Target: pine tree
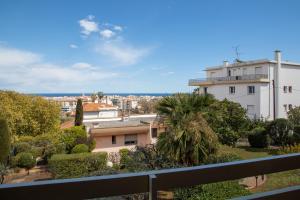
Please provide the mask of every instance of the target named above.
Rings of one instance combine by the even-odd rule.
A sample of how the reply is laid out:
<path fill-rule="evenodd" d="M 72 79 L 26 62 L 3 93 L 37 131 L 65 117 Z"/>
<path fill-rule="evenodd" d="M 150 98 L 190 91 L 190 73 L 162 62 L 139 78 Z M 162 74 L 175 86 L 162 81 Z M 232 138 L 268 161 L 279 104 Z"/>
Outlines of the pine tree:
<path fill-rule="evenodd" d="M 7 163 L 10 152 L 10 131 L 6 120 L 4 119 L 0 119 L 0 163 L 6 164 Z"/>
<path fill-rule="evenodd" d="M 83 110 L 82 101 L 83 100 L 79 99 L 78 98 L 76 107 L 75 120 L 75 126 L 81 126 L 83 121 Z"/>

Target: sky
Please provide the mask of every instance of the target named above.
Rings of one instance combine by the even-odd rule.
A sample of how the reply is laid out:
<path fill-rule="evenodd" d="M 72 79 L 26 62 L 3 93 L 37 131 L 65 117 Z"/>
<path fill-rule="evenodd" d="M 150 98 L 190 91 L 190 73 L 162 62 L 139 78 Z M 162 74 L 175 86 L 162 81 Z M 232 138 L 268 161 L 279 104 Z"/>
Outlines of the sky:
<path fill-rule="evenodd" d="M 203 1 L 199 0 L 135 0 L 100 0 L 78 1 L 64 0 L 35 0 L 0 0 L 0 90 L 12 90 L 29 93 L 88 92 L 102 91 L 108 93 L 126 92 L 135 93 L 143 93 L 158 92 L 163 93 L 188 92 L 193 89 L 187 85 L 189 79 L 205 77 L 203 70 L 205 67 L 220 65 L 225 60 L 232 62 L 236 58 L 235 47 L 238 47 L 241 60 L 260 59 L 264 58 L 273 59 L 273 51 L 280 48 L 284 60 L 300 62 L 300 1 L 294 0 L 216 0 Z"/>

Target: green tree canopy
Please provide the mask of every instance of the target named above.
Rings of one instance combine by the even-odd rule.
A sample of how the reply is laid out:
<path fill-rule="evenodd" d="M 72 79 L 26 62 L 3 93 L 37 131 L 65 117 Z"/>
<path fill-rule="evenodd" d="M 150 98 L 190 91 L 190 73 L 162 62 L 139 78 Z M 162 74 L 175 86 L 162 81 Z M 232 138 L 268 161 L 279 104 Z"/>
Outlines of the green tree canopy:
<path fill-rule="evenodd" d="M 77 101 L 76 109 L 75 118 L 75 126 L 81 126 L 83 121 L 83 109 L 82 100 L 79 98 Z"/>
<path fill-rule="evenodd" d="M 163 117 L 168 125 L 168 129 L 166 133 L 161 134 L 158 140 L 157 146 L 159 150 L 163 152 L 180 163 L 186 165 L 192 165 L 199 164 L 209 156 L 217 151 L 218 141 L 216 134 L 214 132 L 203 117 L 200 111 L 204 111 L 211 103 L 215 101 L 211 96 L 200 96 L 192 94 L 178 94 L 173 96 L 164 98 L 157 106 L 158 113 Z"/>
<path fill-rule="evenodd" d="M 295 107 L 289 110 L 287 114 L 288 114 L 288 118 L 291 123 L 295 126 L 296 125 L 300 125 L 300 106 L 296 107 Z"/>
<path fill-rule="evenodd" d="M 9 91 L 0 91 L 0 118 L 6 119 L 9 127 L 13 136 L 16 135 L 30 135 L 35 136 L 40 134 L 56 132 L 59 128 L 60 120 L 60 109 L 57 103 L 52 101 L 49 101 L 41 97 L 34 96 L 30 95 L 26 95 L 15 92 Z"/>
<path fill-rule="evenodd" d="M 4 119 L 0 119 L 0 163 L 6 164 L 6 161 L 7 163 L 10 152 L 10 145 L 11 147 L 10 140 L 10 131 L 6 120 Z"/>

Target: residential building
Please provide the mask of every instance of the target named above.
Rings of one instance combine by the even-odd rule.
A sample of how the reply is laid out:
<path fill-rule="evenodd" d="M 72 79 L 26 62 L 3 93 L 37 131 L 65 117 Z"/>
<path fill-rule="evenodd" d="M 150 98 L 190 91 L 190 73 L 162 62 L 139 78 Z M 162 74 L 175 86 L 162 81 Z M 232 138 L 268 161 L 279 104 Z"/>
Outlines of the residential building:
<path fill-rule="evenodd" d="M 277 118 L 283 118 L 287 117 L 287 113 L 292 107 L 300 105 L 300 63 L 281 60 L 281 52 L 277 50 L 275 53 L 275 59 L 273 60 L 266 59 L 245 61 L 238 60 L 231 64 L 224 60 L 223 65 L 212 67 L 205 68 L 206 78 L 202 79 L 193 79 L 189 80 L 189 86 L 195 86 L 199 87 L 199 93 L 202 94 L 210 93 L 220 100 L 227 99 L 241 104 L 247 111 L 248 116 L 252 119 L 262 119 L 271 120 Z"/>
<path fill-rule="evenodd" d="M 83 121 L 88 120 L 93 120 L 109 118 L 114 118 L 118 117 L 118 108 L 114 106 L 108 104 L 102 103 L 86 103 L 84 104 L 83 105 L 83 112 L 84 110 L 83 117 Z"/>

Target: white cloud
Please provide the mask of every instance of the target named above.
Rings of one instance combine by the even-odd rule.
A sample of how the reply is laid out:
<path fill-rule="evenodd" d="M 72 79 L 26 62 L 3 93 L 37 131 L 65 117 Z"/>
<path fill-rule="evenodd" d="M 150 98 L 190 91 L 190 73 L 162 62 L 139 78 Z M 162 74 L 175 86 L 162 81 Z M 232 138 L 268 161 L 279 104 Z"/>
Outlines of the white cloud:
<path fill-rule="evenodd" d="M 100 31 L 100 34 L 103 38 L 108 39 L 112 38 L 116 33 L 108 29 L 107 29 Z"/>
<path fill-rule="evenodd" d="M 76 63 L 70 66 L 62 66 L 49 63 L 41 59 L 39 55 L 31 52 L 11 48 L 1 47 L 0 50 L 0 88 L 5 89 L 9 89 L 21 91 L 57 92 L 61 91 L 66 92 L 77 92 L 80 90 L 85 90 L 90 87 L 91 87 L 107 78 L 111 78 L 119 75 L 117 73 L 105 71 L 88 63 Z"/>
<path fill-rule="evenodd" d="M 41 56 L 28 51 L 24 51 L 12 48 L 4 47 L 0 46 L 0 66 L 5 67 L 18 66 L 22 66 L 40 61 L 41 60 Z"/>
<path fill-rule="evenodd" d="M 122 31 L 124 29 L 120 26 L 116 25 L 114 25 L 114 30 L 118 31 Z"/>
<path fill-rule="evenodd" d="M 78 47 L 78 46 L 74 44 L 70 44 L 69 47 L 73 49 L 77 49 Z"/>
<path fill-rule="evenodd" d="M 85 35 L 86 36 L 90 35 L 93 32 L 98 32 L 99 30 L 98 25 L 99 24 L 94 21 L 92 20 L 94 20 L 94 16 L 90 15 L 86 18 L 82 19 L 78 21 L 81 28 L 81 33 Z"/>
<path fill-rule="evenodd" d="M 137 48 L 124 43 L 125 42 L 115 41 L 109 41 L 111 42 L 106 42 L 99 44 L 96 48 L 96 52 L 97 52 L 103 56 L 105 56 L 118 65 L 124 66 L 129 65 L 133 65 L 137 63 L 150 52 L 150 48 Z"/>
<path fill-rule="evenodd" d="M 79 62 L 74 64 L 73 63 L 72 68 L 77 69 L 93 69 L 93 68 L 89 63 Z"/>

